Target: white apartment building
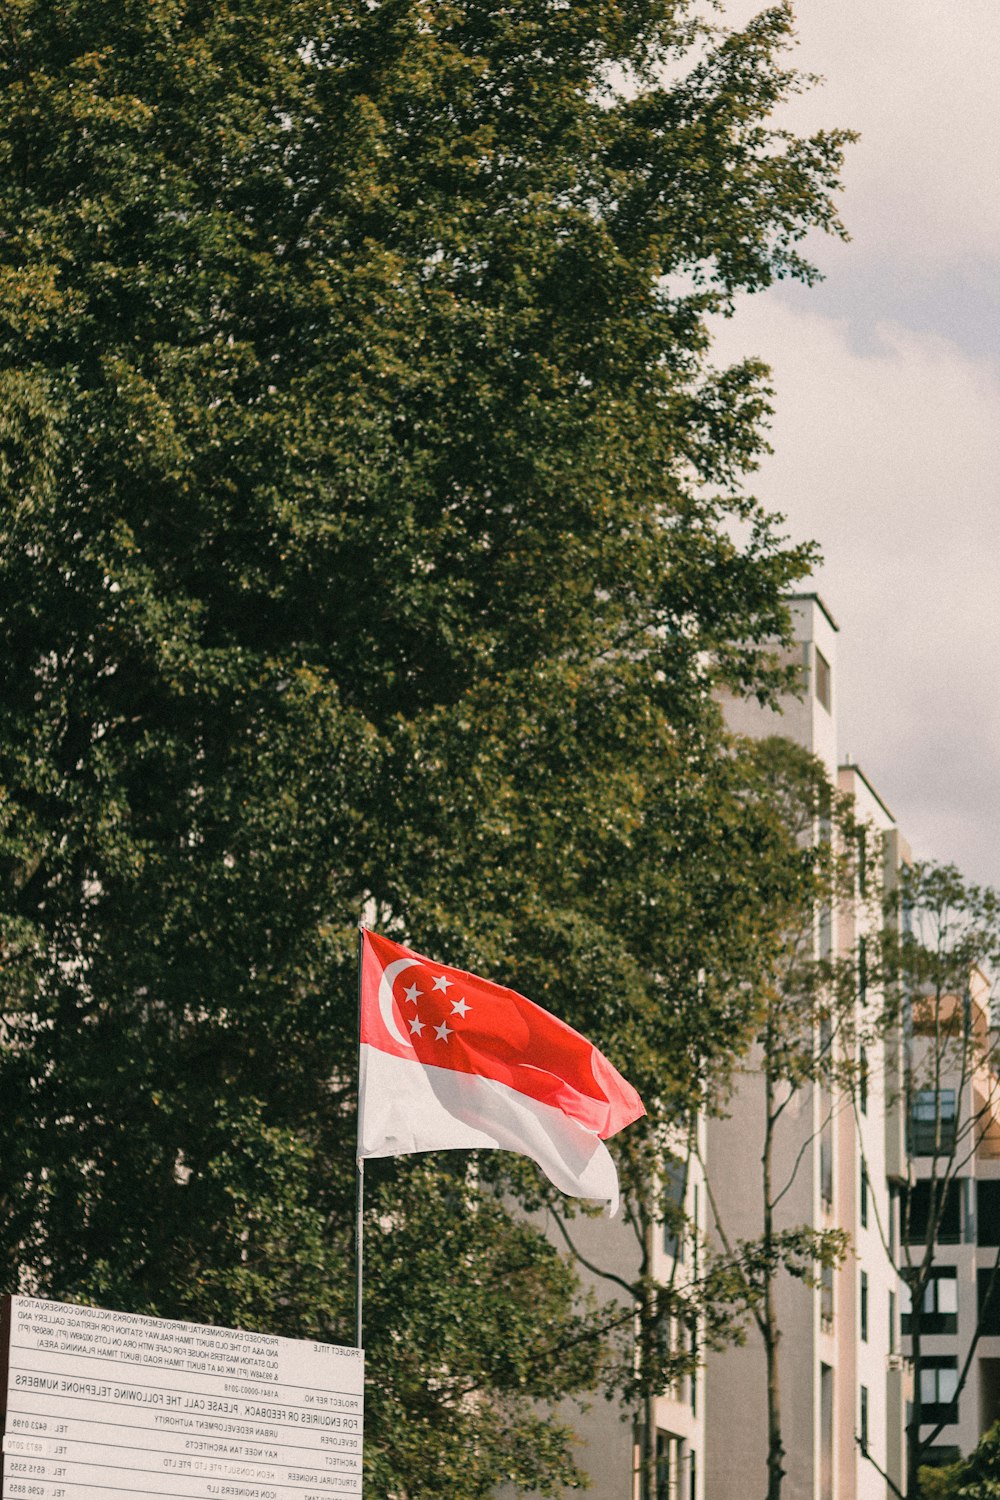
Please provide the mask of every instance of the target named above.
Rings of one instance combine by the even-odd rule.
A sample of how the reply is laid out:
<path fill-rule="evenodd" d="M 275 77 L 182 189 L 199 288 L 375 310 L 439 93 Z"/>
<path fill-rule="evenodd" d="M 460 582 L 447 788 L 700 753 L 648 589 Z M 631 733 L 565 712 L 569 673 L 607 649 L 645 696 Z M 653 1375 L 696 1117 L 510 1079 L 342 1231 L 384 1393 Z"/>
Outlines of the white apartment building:
<path fill-rule="evenodd" d="M 883 1241 L 893 1220 L 889 1178 L 903 1166 L 899 1111 L 885 1109 L 886 1058 L 864 1058 L 867 1085 L 852 1099 L 833 1098 L 822 1087 L 803 1088 L 783 1118 L 777 1152 L 778 1180 L 790 1184 L 779 1208 L 779 1227 L 807 1226 L 846 1229 L 852 1248 L 842 1266 L 816 1290 L 782 1275 L 778 1295 L 782 1341 L 779 1356 L 786 1473 L 782 1491 L 787 1500 L 884 1500 L 887 1485 L 879 1470 L 899 1483 L 903 1475 L 904 1372 L 899 1354 L 899 1281 Z M 842 763 L 837 726 L 837 625 L 821 599 L 812 593 L 792 600 L 797 662 L 801 668 L 804 692 L 773 711 L 740 700 L 726 702 L 727 721 L 736 732 L 756 737 L 779 734 L 793 739 L 817 756 L 842 790 L 855 796 L 858 815 L 874 830 L 872 860 L 864 863 L 864 880 L 889 879 L 906 851 L 889 811 L 857 765 Z M 751 1328 L 744 1346 L 710 1355 L 706 1371 L 706 1473 L 711 1500 L 744 1500 L 749 1480 L 763 1488 L 767 1445 L 765 1358 L 762 1342 Z M 726 1117 L 708 1122 L 708 1161 L 720 1212 L 729 1236 L 752 1238 L 761 1233 L 760 1157 L 763 1127 L 762 1083 L 751 1074 L 742 1082 Z M 854 931 L 856 912 L 817 922 L 817 952 L 851 953 L 865 934 Z M 859 964 L 859 1006 L 866 1002 L 864 966 Z M 880 843 L 888 869 L 874 852 Z"/>
<path fill-rule="evenodd" d="M 591 1493 L 600 1500 L 647 1500 L 642 1482 L 643 1416 L 594 1394 L 584 1415 L 570 1402 L 559 1415 L 578 1434 L 575 1457 L 590 1479 Z M 705 1483 L 705 1371 L 700 1369 L 653 1402 L 657 1464 L 657 1493 L 649 1500 L 710 1500 L 712 1493 Z M 577 1266 L 583 1284 L 602 1301 L 628 1302 L 621 1284 L 598 1274 L 605 1269 L 632 1285 L 640 1275 L 641 1247 L 634 1230 L 619 1217 L 615 1219 L 578 1217 L 566 1226 L 581 1259 Z M 673 1177 L 678 1201 L 691 1226 L 699 1225 L 699 1234 L 678 1238 L 662 1223 L 649 1227 L 653 1276 L 662 1284 L 679 1284 L 698 1274 L 700 1248 L 707 1222 L 704 1180 L 697 1158 L 678 1140 Z M 546 1231 L 555 1244 L 565 1247 L 563 1236 L 547 1214 Z M 503 1486 L 497 1500 L 513 1500 L 520 1492 Z M 705 1126 L 701 1123 L 699 1148 L 705 1150 Z M 691 1337 L 687 1330 L 676 1328 L 677 1339 Z"/>
<path fill-rule="evenodd" d="M 932 1458 L 943 1463 L 969 1451 L 1000 1413 L 1000 1270 L 963 1393 L 955 1399 L 955 1382 L 977 1325 L 989 1277 L 1000 1261 L 1000 1080 L 992 1070 L 959 1082 L 943 1078 L 932 1111 L 919 1088 L 904 1099 L 904 1061 L 913 1064 L 920 1025 L 871 1046 L 872 1056 L 858 1057 L 863 1082 L 850 1097 L 834 1098 L 819 1086 L 802 1088 L 784 1113 L 775 1170 L 789 1186 L 781 1201 L 779 1228 L 802 1225 L 847 1230 L 851 1248 L 841 1266 L 814 1288 L 783 1274 L 778 1295 L 783 1440 L 786 1451 L 782 1500 L 883 1500 L 905 1485 L 905 1429 L 913 1387 L 907 1356 L 909 1326 L 902 1235 L 921 1233 L 922 1183 L 933 1171 L 926 1125 L 980 1119 L 982 1128 L 948 1198 L 936 1258 L 938 1270 L 924 1305 L 923 1434 L 944 1421 Z M 745 1342 L 708 1355 L 705 1368 L 654 1403 L 658 1473 L 656 1496 L 647 1496 L 641 1479 L 641 1419 L 596 1396 L 585 1416 L 567 1408 L 564 1419 L 580 1433 L 578 1457 L 599 1500 L 742 1500 L 765 1491 L 767 1439 L 765 1353 L 752 1323 Z M 771 710 L 734 698 L 724 705 L 730 728 L 747 736 L 784 735 L 818 756 L 870 833 L 858 871 L 859 897 L 879 897 L 911 855 L 891 813 L 860 767 L 841 752 L 837 718 L 837 625 L 818 594 L 791 600 L 796 645 L 791 659 L 801 668 L 803 692 Z M 730 1238 L 757 1239 L 761 1232 L 762 1079 L 749 1069 L 723 1117 L 701 1122 L 701 1154 L 706 1161 L 716 1208 Z M 658 1280 L 697 1273 L 697 1239 L 713 1239 L 713 1209 L 699 1163 L 691 1159 L 682 1177 L 683 1204 L 699 1235 L 679 1246 L 662 1224 L 653 1232 L 653 1268 Z M 881 998 L 868 992 L 863 923 L 876 921 L 879 901 L 860 901 L 816 921 L 816 952 L 857 955 L 858 1007 Z M 570 1227 L 576 1246 L 594 1267 L 607 1266 L 628 1283 L 638 1276 L 640 1247 L 627 1225 L 577 1218 Z M 984 1029 L 991 1025 L 987 995 L 972 977 L 969 998 Z M 622 1287 L 584 1270 L 583 1278 L 601 1298 L 622 1299 Z"/>

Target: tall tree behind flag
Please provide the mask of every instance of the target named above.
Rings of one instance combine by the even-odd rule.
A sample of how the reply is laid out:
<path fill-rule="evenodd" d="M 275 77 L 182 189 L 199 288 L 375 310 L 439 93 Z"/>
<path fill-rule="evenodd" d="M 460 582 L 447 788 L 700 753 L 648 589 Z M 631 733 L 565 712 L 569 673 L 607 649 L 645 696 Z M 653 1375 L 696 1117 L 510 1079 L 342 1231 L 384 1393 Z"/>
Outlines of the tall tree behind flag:
<path fill-rule="evenodd" d="M 603 1141 L 646 1113 L 638 1094 L 596 1047 L 567 1025 L 515 991 L 429 959 L 362 928 L 360 1085 L 358 1139 L 358 1160 L 440 1149 L 507 1149 L 530 1156 L 561 1191 L 574 1196 L 608 1201 L 612 1215 L 619 1200 L 617 1169 Z"/>

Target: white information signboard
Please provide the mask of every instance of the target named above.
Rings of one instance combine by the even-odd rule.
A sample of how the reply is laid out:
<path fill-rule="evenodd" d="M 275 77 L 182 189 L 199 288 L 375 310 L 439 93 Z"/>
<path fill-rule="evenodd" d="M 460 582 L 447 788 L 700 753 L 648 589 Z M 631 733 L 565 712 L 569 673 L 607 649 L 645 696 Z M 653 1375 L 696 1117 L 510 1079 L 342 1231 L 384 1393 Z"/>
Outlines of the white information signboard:
<path fill-rule="evenodd" d="M 325 1500 L 362 1495 L 363 1353 L 357 1349 L 19 1297 L 4 1298 L 0 1334 L 0 1403 L 2 1407 L 2 1500 L 113 1500 L 117 1497 L 186 1497 L 190 1500 Z"/>

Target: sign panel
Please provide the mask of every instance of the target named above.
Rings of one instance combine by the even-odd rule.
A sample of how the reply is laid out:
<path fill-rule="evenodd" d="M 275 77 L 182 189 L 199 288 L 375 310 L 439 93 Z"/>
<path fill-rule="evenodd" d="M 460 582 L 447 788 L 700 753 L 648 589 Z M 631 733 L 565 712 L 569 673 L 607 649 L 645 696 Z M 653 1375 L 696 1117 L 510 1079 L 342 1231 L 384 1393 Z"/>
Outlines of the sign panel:
<path fill-rule="evenodd" d="M 190 1500 L 330 1500 L 361 1495 L 364 1360 L 358 1349 L 20 1297 L 4 1298 L 0 1334 L 0 1417 L 3 1431 L 1 1500 L 115 1500 L 116 1496 L 186 1497 Z"/>

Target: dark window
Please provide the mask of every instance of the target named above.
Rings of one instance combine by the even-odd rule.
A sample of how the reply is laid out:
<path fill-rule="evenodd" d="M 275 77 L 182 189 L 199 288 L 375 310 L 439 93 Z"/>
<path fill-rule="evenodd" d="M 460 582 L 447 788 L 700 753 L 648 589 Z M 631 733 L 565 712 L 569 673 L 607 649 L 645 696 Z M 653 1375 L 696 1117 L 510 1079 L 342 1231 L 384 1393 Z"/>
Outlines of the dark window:
<path fill-rule="evenodd" d="M 946 1156 L 954 1152 L 956 1140 L 957 1110 L 955 1089 L 938 1090 L 919 1090 L 914 1093 L 910 1106 L 910 1137 L 909 1148 L 912 1155 Z"/>
<path fill-rule="evenodd" d="M 857 963 L 857 971 L 858 993 L 859 999 L 862 1005 L 866 1003 L 868 983 L 868 967 L 867 944 L 866 938 L 862 937 L 858 940 Z"/>
<path fill-rule="evenodd" d="M 919 1374 L 921 1407 L 921 1420 L 923 1424 L 953 1423 L 958 1420 L 957 1384 L 958 1380 L 957 1356 L 923 1356 Z"/>
<path fill-rule="evenodd" d="M 862 1227 L 867 1227 L 869 1214 L 869 1187 L 868 1176 L 864 1159 L 862 1157 L 860 1169 L 860 1221 Z"/>
<path fill-rule="evenodd" d="M 825 709 L 831 710 L 831 667 L 817 647 L 815 653 L 815 688 L 816 696 Z"/>
<path fill-rule="evenodd" d="M 1000 1247 L 1000 1180 L 980 1180 L 976 1185 L 977 1197 L 977 1241 L 980 1246 Z"/>
<path fill-rule="evenodd" d="M 831 1120 L 827 1119 L 821 1130 L 819 1152 L 820 1190 L 823 1207 L 828 1210 L 832 1209 L 833 1199 L 833 1130 Z"/>
<path fill-rule="evenodd" d="M 684 1260 L 685 1242 L 684 1202 L 686 1194 L 688 1171 L 686 1162 L 672 1157 L 665 1164 L 663 1184 L 663 1243 L 666 1254 L 677 1259 L 681 1264 Z"/>
<path fill-rule="evenodd" d="M 868 1342 L 869 1285 L 867 1273 L 861 1270 L 860 1277 L 860 1337 L 863 1342 Z"/>
<path fill-rule="evenodd" d="M 674 1500 L 680 1491 L 683 1441 L 670 1433 L 659 1430 L 656 1437 L 656 1487 L 655 1500 Z M 644 1500 L 648 1489 L 644 1484 Z"/>
<path fill-rule="evenodd" d="M 699 1185 L 694 1183 L 692 1193 L 691 1216 L 690 1223 L 691 1249 L 691 1258 L 694 1274 L 697 1279 L 700 1247 L 699 1241 L 700 1225 L 700 1210 Z"/>
<path fill-rule="evenodd" d="M 834 1443 L 833 1404 L 833 1371 L 831 1367 L 821 1363 L 820 1402 L 821 1429 L 820 1438 L 820 1500 L 833 1500 L 833 1465 Z"/>
<path fill-rule="evenodd" d="M 867 842 L 866 831 L 863 827 L 859 832 L 857 837 L 858 883 L 859 894 L 863 897 L 867 895 Z"/>
<path fill-rule="evenodd" d="M 697 1462 L 695 1450 L 691 1450 L 689 1456 L 689 1500 L 697 1500 Z"/>
<path fill-rule="evenodd" d="M 945 1467 L 958 1461 L 961 1457 L 961 1449 L 956 1445 L 936 1445 L 923 1449 L 921 1455 L 921 1464 L 928 1467 Z"/>
<path fill-rule="evenodd" d="M 860 1428 L 859 1435 L 861 1452 L 866 1454 L 868 1450 L 869 1432 L 869 1398 L 868 1387 L 861 1385 L 860 1390 Z"/>
<path fill-rule="evenodd" d="M 896 1293 L 890 1290 L 889 1295 L 889 1307 L 888 1352 L 892 1354 L 897 1352 L 896 1327 Z"/>
<path fill-rule="evenodd" d="M 945 1187 L 939 1180 L 932 1185 L 930 1179 L 919 1179 L 903 1192 L 901 1203 L 903 1238 L 910 1243 L 926 1243 L 932 1212 L 941 1203 L 936 1243 L 943 1244 L 955 1244 L 961 1241 L 961 1180 L 953 1179 Z"/>
<path fill-rule="evenodd" d="M 862 1114 L 867 1115 L 868 1105 L 869 1067 L 866 1050 L 862 1044 L 859 1055 L 859 1106 Z"/>
<path fill-rule="evenodd" d="M 693 1365 L 691 1374 L 689 1378 L 689 1386 L 690 1404 L 693 1416 L 698 1414 L 698 1365 L 697 1361 L 698 1347 L 697 1326 L 694 1322 L 690 1329 L 690 1348 Z"/>
<path fill-rule="evenodd" d="M 978 1310 L 982 1335 L 988 1337 L 1000 1335 L 1000 1270 L 995 1275 L 992 1267 L 978 1269 L 977 1276 L 977 1290 Z M 991 1279 L 993 1283 L 991 1292 Z"/>
<path fill-rule="evenodd" d="M 940 1267 L 932 1270 L 924 1289 L 922 1303 L 921 1334 L 951 1334 L 957 1332 L 957 1275 L 955 1267 Z M 912 1317 L 908 1306 L 902 1317 L 902 1334 L 909 1335 L 912 1331 Z"/>
<path fill-rule="evenodd" d="M 824 1265 L 821 1271 L 820 1294 L 820 1314 L 822 1327 L 827 1331 L 832 1327 L 834 1312 L 834 1286 L 833 1269 L 828 1265 Z"/>

